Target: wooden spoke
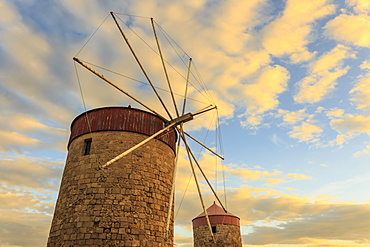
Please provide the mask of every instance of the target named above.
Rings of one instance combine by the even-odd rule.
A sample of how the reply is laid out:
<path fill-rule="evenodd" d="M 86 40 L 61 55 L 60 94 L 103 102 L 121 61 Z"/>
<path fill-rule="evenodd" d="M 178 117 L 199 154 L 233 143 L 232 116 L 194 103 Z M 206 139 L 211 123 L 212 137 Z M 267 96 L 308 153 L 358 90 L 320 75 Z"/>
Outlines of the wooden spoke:
<path fill-rule="evenodd" d="M 116 85 L 108 79 L 101 74 L 96 71 L 77 58 L 75 57 L 72 59 L 84 67 L 97 76 L 106 82 L 120 91 L 147 109 L 155 114 L 163 120 L 167 122 L 169 121 L 157 112 L 149 107 L 139 100 L 127 92 Z"/>
<path fill-rule="evenodd" d="M 133 49 L 128 39 L 124 33 L 120 25 L 116 19 L 114 14 L 112 11 L 111 14 L 121 34 L 129 48 L 136 61 L 138 64 L 144 75 L 148 81 L 157 97 L 171 120 L 173 119 L 171 115 L 163 101 L 156 89 L 145 70 L 136 54 Z"/>
<path fill-rule="evenodd" d="M 218 154 L 214 151 L 202 143 L 192 136 L 186 132 L 184 132 L 184 134 L 193 140 L 206 149 L 210 152 L 218 157 L 223 160 L 224 160 L 224 156 L 223 158 L 222 156 Z"/>
<path fill-rule="evenodd" d="M 171 220 L 171 213 L 173 205 L 174 200 L 175 186 L 175 181 L 176 177 L 178 160 L 179 156 L 177 154 L 174 163 L 174 171 L 173 175 L 171 192 L 170 196 L 170 200 L 167 217 L 166 230 L 166 242 L 168 239 L 170 222 Z M 176 150 L 176 154 L 180 153 L 179 152 L 181 140 L 181 138 L 179 138 L 177 144 Z M 182 123 L 179 125 L 181 126 L 184 124 Z"/>
<path fill-rule="evenodd" d="M 151 18 L 151 22 L 155 38 L 158 49 L 160 56 L 163 68 L 166 78 L 167 82 L 170 92 L 171 96 L 174 106 L 177 117 L 179 117 L 179 113 L 177 107 L 173 92 L 170 82 L 166 67 L 159 41 L 157 35 L 155 27 L 153 18 Z"/>
<path fill-rule="evenodd" d="M 200 188 L 195 171 L 194 166 L 192 162 L 192 155 L 190 155 L 191 152 L 189 147 L 186 141 L 186 139 L 184 135 L 183 128 L 182 130 L 181 128 L 179 133 L 185 145 L 189 161 L 196 185 L 198 193 L 201 203 L 206 219 L 208 227 L 214 243 L 216 242 L 215 239 L 210 222 L 210 220 L 207 212 L 205 206 L 203 198 L 201 192 Z"/>

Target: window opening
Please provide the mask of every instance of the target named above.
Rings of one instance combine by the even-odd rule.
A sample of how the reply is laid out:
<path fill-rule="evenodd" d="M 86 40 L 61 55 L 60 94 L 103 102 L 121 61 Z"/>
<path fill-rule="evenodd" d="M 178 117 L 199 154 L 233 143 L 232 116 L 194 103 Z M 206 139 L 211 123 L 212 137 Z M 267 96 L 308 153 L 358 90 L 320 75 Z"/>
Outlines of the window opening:
<path fill-rule="evenodd" d="M 85 155 L 89 155 L 90 153 L 92 141 L 92 138 L 89 138 L 84 140 L 85 142 L 84 156 Z"/>
<path fill-rule="evenodd" d="M 212 226 L 212 233 L 216 233 L 217 231 L 216 226 Z"/>

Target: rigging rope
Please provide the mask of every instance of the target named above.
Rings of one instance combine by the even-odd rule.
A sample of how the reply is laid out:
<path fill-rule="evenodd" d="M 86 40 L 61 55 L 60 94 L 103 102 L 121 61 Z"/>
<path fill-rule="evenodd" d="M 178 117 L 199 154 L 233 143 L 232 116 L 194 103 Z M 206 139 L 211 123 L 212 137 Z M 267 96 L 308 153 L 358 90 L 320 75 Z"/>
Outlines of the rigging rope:
<path fill-rule="evenodd" d="M 76 58 L 79 54 L 84 48 L 91 39 L 96 33 L 104 23 L 106 21 L 110 14 L 108 14 L 101 24 L 99 26 L 89 38 L 78 52 L 75 56 Z"/>
<path fill-rule="evenodd" d="M 145 85 L 150 86 L 150 84 L 136 79 L 122 74 L 109 69 L 103 67 L 86 61 L 82 59 L 79 59 L 85 63 L 95 67 L 111 73 L 125 78 L 131 80 Z M 201 103 L 205 105 L 209 104 L 208 103 L 192 98 L 186 98 L 195 102 Z M 162 91 L 167 92 L 169 92 L 169 90 L 161 88 L 156 86 L 155 88 Z M 174 92 L 175 95 L 178 96 L 182 97 L 183 95 Z"/>

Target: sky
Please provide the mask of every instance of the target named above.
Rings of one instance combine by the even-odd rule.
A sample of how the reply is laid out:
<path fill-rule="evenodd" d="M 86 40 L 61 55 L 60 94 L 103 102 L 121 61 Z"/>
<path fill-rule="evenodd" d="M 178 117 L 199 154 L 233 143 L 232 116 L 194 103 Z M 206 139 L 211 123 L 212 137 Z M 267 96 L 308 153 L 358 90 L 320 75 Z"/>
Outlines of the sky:
<path fill-rule="evenodd" d="M 222 162 L 195 143 L 191 143 L 192 149 L 228 211 L 241 218 L 241 231 L 244 246 L 272 247 L 286 246 L 291 247 L 370 246 L 370 191 L 370 139 L 370 2 L 366 0 L 304 0 L 296 1 L 252 0 L 248 1 L 164 0 L 119 1 L 107 0 L 0 0 L 0 247 L 26 247 L 45 246 L 66 157 L 70 123 L 78 114 L 93 108 L 116 105 L 142 108 L 138 104 L 104 82 L 72 60 L 75 56 L 89 64 L 120 86 L 162 113 L 164 109 L 158 102 L 109 14 L 115 12 L 138 56 L 173 114 L 173 108 L 151 27 L 150 18 L 154 19 L 178 107 L 182 107 L 188 62 L 192 58 L 191 75 L 186 112 L 194 112 L 212 103 L 217 105 L 217 109 L 203 114 L 184 125 L 188 132 L 225 157 Z M 175 224 L 175 246 L 192 247 L 192 229 L 191 220 L 203 211 L 183 148 L 179 155 L 176 183 Z M 211 205 L 215 199 L 198 173 L 206 205 Z"/>

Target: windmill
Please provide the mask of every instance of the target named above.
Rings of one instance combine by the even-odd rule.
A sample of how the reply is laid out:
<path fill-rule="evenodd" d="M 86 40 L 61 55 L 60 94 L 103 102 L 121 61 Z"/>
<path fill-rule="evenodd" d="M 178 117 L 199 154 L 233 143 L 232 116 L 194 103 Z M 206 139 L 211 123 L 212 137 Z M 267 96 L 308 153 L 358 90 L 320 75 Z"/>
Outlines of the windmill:
<path fill-rule="evenodd" d="M 189 139 L 200 145 L 218 158 L 223 159 L 223 157 L 185 131 L 183 126 L 196 117 L 218 108 L 212 104 L 193 112 L 186 112 L 187 96 L 191 74 L 192 58 L 188 59 L 186 83 L 182 107 L 178 106 L 167 68 L 168 64 L 163 54 L 157 34 L 155 21 L 151 18 L 151 24 L 171 100 L 174 113 L 164 101 L 126 35 L 120 23 L 118 14 L 111 12 L 111 16 L 129 50 L 161 106 L 163 110 L 155 109 L 133 95 L 96 70 L 87 62 L 77 57 L 72 58 L 75 62 L 128 97 L 147 112 L 130 108 L 112 108 L 96 109 L 83 113 L 72 122 L 72 132 L 69 144 L 70 152 L 77 150 L 74 154 L 69 155 L 64 173 L 59 197 L 50 233 L 48 246 L 54 246 L 63 243 L 71 246 L 86 245 L 103 245 L 108 243 L 112 246 L 172 246 L 172 241 L 174 192 L 176 163 L 170 164 L 170 176 L 165 180 L 172 179 L 166 184 L 170 186 L 170 191 L 157 193 L 145 188 L 150 195 L 155 194 L 154 200 L 166 193 L 164 206 L 151 205 L 151 210 L 166 211 L 158 221 L 154 212 L 141 212 L 143 207 L 132 209 L 135 205 L 148 203 L 147 201 L 141 202 L 140 198 L 130 201 L 129 196 L 122 198 L 121 194 L 128 195 L 122 184 L 127 184 L 133 181 L 146 181 L 140 173 L 137 180 L 126 180 L 117 186 L 123 189 L 117 191 L 114 184 L 118 181 L 123 181 L 120 176 L 124 176 L 131 179 L 131 174 L 127 174 L 127 168 L 114 168 L 119 170 L 112 170 L 114 166 L 125 159 L 123 165 L 131 162 L 136 163 L 136 169 L 151 158 L 145 159 L 145 152 L 139 155 L 141 161 L 133 161 L 130 155 L 151 145 L 159 140 L 172 147 L 176 157 L 182 142 L 186 151 L 201 203 L 212 241 L 216 243 L 196 174 L 196 168 L 198 168 L 222 209 L 226 214 L 226 209 L 213 187 L 207 178 L 189 145 Z M 106 145 L 112 148 L 111 141 L 115 141 L 110 132 L 123 130 L 145 134 L 145 137 L 128 136 L 123 138 L 125 145 L 114 144 L 114 152 L 104 151 L 104 155 L 99 154 L 95 157 L 86 157 L 94 145 L 95 139 L 100 140 L 99 149 Z M 141 132 L 140 127 L 123 127 L 122 117 L 117 120 L 117 115 L 135 119 L 149 119 L 156 127 L 147 132 Z M 102 118 L 116 119 L 109 122 L 109 127 L 100 127 Z M 113 208 L 113 213 L 117 214 L 121 220 L 112 223 L 113 216 L 107 212 Z M 148 221 L 149 214 L 156 228 L 145 226 L 143 222 Z M 73 213 L 66 213 L 65 207 L 73 207 Z M 175 149 L 173 146 L 173 139 L 179 137 Z M 111 200 L 106 198 L 99 200 L 104 195 L 113 196 Z M 126 210 L 130 211 L 129 216 L 120 212 Z M 164 159 L 164 163 L 171 163 L 172 156 L 168 160 Z M 88 196 L 92 193 L 103 194 L 100 196 Z M 164 225 L 157 222 L 163 222 L 163 215 L 166 215 Z M 130 187 L 133 193 L 142 193 Z M 83 229 L 74 233 L 73 228 Z M 158 150 L 157 146 L 152 146 L 153 150 Z M 91 172 L 91 168 L 95 169 L 95 175 Z M 68 218 L 68 222 L 63 222 L 63 218 Z M 120 173 L 114 179 L 110 177 Z M 82 171 L 76 172 L 73 167 Z M 112 123 L 117 125 L 111 128 Z M 105 242 L 108 237 L 111 241 Z M 121 153 L 116 153 L 121 148 Z M 158 149 L 166 149 L 166 146 Z M 99 229 L 95 232 L 91 229 Z"/>

